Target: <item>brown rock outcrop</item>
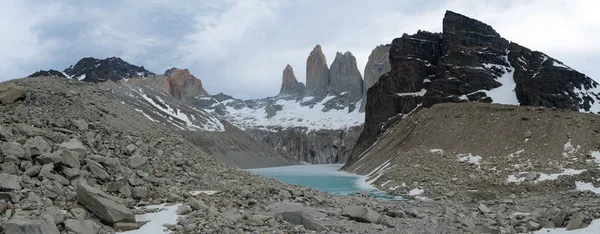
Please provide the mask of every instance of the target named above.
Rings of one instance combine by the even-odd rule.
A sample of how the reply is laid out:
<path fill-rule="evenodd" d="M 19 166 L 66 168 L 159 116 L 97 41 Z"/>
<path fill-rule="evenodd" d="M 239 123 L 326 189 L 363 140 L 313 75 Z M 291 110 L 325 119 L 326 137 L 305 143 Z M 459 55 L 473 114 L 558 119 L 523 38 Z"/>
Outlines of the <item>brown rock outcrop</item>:
<path fill-rule="evenodd" d="M 284 96 L 299 97 L 303 94 L 305 87 L 306 86 L 302 83 L 297 81 L 297 80 L 294 74 L 293 67 L 288 64 L 283 71 L 282 78 L 282 85 L 278 96 Z"/>
<path fill-rule="evenodd" d="M 359 100 L 362 98 L 363 86 L 363 82 L 362 77 L 359 71 L 357 66 L 356 59 L 351 52 L 346 52 L 342 54 L 341 52 L 337 52 L 336 57 L 331 66 L 329 72 L 330 72 L 329 95 L 338 95 L 343 94 L 347 95 L 352 100 Z"/>

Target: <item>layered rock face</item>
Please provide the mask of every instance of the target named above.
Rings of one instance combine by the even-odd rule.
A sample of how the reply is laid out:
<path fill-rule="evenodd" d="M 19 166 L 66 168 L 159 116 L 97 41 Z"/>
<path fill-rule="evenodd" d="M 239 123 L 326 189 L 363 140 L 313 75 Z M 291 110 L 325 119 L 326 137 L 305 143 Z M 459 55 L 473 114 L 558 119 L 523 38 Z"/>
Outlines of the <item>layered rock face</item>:
<path fill-rule="evenodd" d="M 126 62 L 119 58 L 115 57 L 104 59 L 98 59 L 91 57 L 80 59 L 75 65 L 63 70 L 69 77 L 84 81 L 93 82 L 101 82 L 109 80 L 113 81 L 117 81 L 134 77 L 145 77 L 155 75 L 155 74 L 147 70 L 142 66 L 136 66 Z"/>
<path fill-rule="evenodd" d="M 62 77 L 67 78 L 67 76 L 65 73 L 55 70 L 52 69 L 48 70 L 41 70 L 32 74 L 26 77 L 37 77 L 41 76 L 52 77 Z"/>
<path fill-rule="evenodd" d="M 305 89 L 305 85 L 302 83 L 297 81 L 297 80 L 294 74 L 293 67 L 288 64 L 283 71 L 282 78 L 282 83 L 280 91 L 278 95 L 282 97 L 286 96 L 293 97 L 299 97 L 303 94 Z"/>
<path fill-rule="evenodd" d="M 379 79 L 382 75 L 390 71 L 391 67 L 389 59 L 389 51 L 391 47 L 390 45 L 380 45 L 374 48 L 369 56 L 364 72 L 363 91 L 363 101 L 361 102 L 360 111 L 365 112 L 367 94 L 367 90 L 373 86 Z"/>
<path fill-rule="evenodd" d="M 164 73 L 166 77 L 165 88 L 169 94 L 177 99 L 182 101 L 186 103 L 193 97 L 202 96 L 210 96 L 204 89 L 201 81 L 191 74 L 188 69 L 181 69 L 173 68 Z"/>
<path fill-rule="evenodd" d="M 329 69 L 327 65 L 326 58 L 322 51 L 321 46 L 317 44 L 314 48 L 307 59 L 306 70 L 306 87 L 305 96 L 312 96 L 319 100 L 323 98 L 327 95 L 330 81 L 330 76 Z"/>
<path fill-rule="evenodd" d="M 263 142 L 275 149 L 283 155 L 291 158 L 295 158 L 301 161 L 316 164 L 329 164 L 346 162 L 359 135 L 362 130 L 362 126 L 356 126 L 345 129 L 325 129 L 307 132 L 306 129 L 298 127 L 282 129 L 275 132 L 262 129 L 249 129 L 245 131 L 256 140 Z"/>
<path fill-rule="evenodd" d="M 357 67 L 356 58 L 349 52 L 341 53 L 337 51 L 336 57 L 331 66 L 329 72 L 330 72 L 329 95 L 335 95 L 346 94 L 352 99 L 356 101 L 362 99 L 363 86 L 363 82 L 362 77 Z"/>
<path fill-rule="evenodd" d="M 420 31 L 413 35 L 404 35 L 393 40 L 389 53 L 391 71 L 381 76 L 380 80 L 367 92 L 365 128 L 359 139 L 359 143 L 352 153 L 353 159 L 368 148 L 387 127 L 386 123 L 394 121 L 409 113 L 419 106 L 429 107 L 436 103 L 477 101 L 517 105 L 528 105 L 553 107 L 597 113 L 600 109 L 597 96 L 600 91 L 597 83 L 588 77 L 566 66 L 560 62 L 540 52 L 534 52 L 515 43 L 510 43 L 499 35 L 491 26 L 459 14 L 447 11 L 443 21 L 443 34 Z"/>

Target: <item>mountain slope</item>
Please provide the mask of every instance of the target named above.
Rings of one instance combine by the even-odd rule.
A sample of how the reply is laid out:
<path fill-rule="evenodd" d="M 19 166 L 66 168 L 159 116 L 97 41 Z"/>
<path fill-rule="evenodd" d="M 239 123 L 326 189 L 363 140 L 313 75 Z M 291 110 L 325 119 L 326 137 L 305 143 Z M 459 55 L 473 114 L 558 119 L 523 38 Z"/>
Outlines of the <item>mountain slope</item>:
<path fill-rule="evenodd" d="M 540 52 L 535 52 L 502 38 L 492 27 L 481 22 L 453 12 L 447 11 L 444 18 L 442 34 L 420 31 L 413 35 L 405 35 L 392 41 L 390 52 L 391 71 L 383 75 L 375 85 L 368 90 L 366 108 L 365 127 L 351 156 L 351 162 L 368 148 L 387 127 L 387 122 L 392 122 L 420 106 L 429 107 L 436 103 L 451 102 L 489 102 L 505 104 L 542 106 L 596 113 L 600 110 L 599 94 L 600 89 L 594 80 L 568 67 L 561 62 Z"/>

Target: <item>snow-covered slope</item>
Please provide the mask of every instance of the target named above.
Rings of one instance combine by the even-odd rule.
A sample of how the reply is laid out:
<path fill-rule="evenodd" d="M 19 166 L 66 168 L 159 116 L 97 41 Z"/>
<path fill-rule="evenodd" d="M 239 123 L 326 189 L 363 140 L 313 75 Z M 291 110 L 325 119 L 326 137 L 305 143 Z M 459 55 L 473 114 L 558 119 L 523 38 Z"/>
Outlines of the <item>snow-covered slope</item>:
<path fill-rule="evenodd" d="M 210 106 L 205 106 L 204 109 L 221 116 L 231 123 L 244 130 L 251 128 L 264 129 L 274 131 L 278 129 L 293 128 L 297 127 L 307 129 L 308 131 L 323 130 L 338 130 L 361 125 L 364 121 L 364 113 L 360 113 L 356 107 L 360 105 L 360 102 L 350 105 L 341 105 L 339 96 L 329 96 L 324 99 L 316 102 L 311 102 L 313 97 L 308 97 L 301 100 L 288 99 L 282 98 L 270 98 L 245 101 L 231 98 L 224 100 L 213 97 L 198 97 L 204 102 L 211 102 Z"/>

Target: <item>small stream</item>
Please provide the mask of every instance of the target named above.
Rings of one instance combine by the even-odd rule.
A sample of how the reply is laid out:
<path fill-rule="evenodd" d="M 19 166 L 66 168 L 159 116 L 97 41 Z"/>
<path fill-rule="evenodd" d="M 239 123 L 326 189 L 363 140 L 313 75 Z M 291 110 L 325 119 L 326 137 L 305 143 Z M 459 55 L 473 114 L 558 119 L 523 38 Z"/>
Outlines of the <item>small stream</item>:
<path fill-rule="evenodd" d="M 345 195 L 353 195 L 360 191 L 368 191 L 370 196 L 381 199 L 390 200 L 403 200 L 402 197 L 392 195 L 377 189 L 365 182 L 366 177 L 346 172 L 338 171 L 344 164 L 315 164 L 313 165 L 302 165 L 266 168 L 248 169 L 252 172 L 267 177 L 276 179 L 288 183 L 301 185 L 309 187 L 334 194 Z"/>

